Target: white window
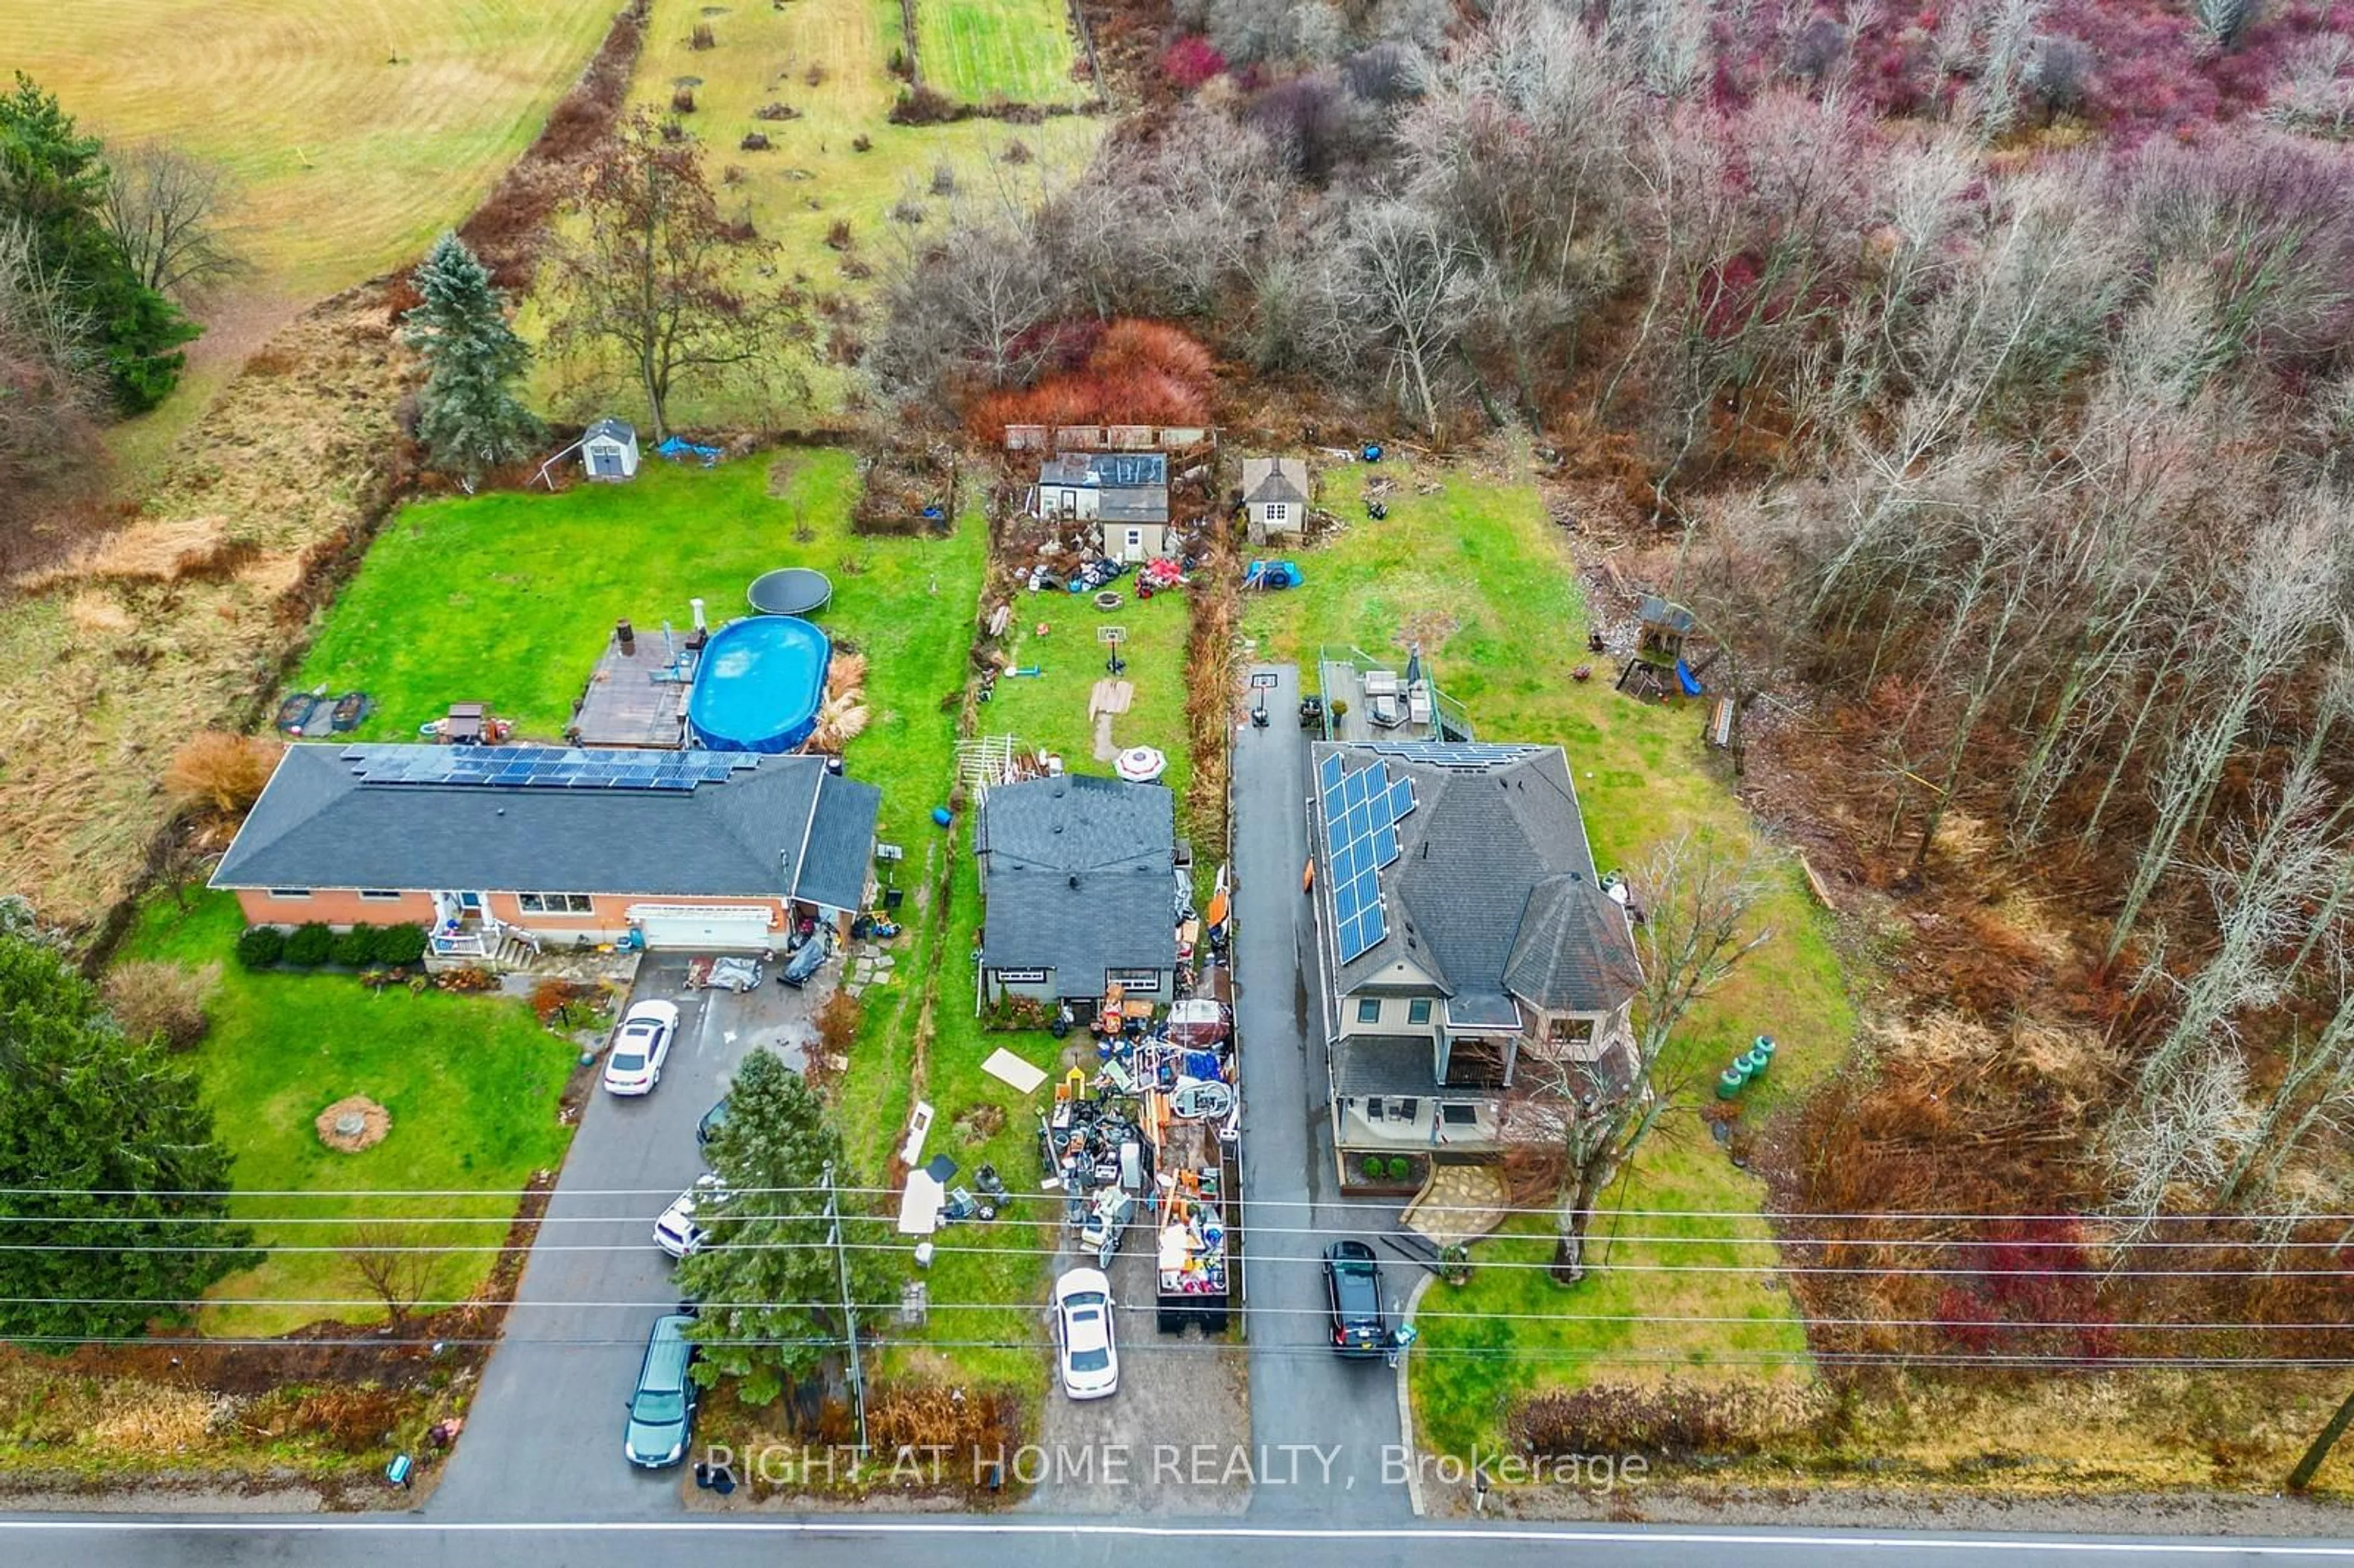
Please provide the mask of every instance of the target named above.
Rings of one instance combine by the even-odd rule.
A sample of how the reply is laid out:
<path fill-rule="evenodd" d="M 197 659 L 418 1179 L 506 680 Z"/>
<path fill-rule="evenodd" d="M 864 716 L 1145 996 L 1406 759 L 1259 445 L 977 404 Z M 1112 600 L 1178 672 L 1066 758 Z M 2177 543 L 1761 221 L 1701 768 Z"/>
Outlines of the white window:
<path fill-rule="evenodd" d="M 593 898 L 588 895 L 561 893 L 522 893 L 517 895 L 519 910 L 526 914 L 588 914 L 594 911 Z"/>
<path fill-rule="evenodd" d="M 1159 993 L 1161 983 L 1161 972 L 1157 970 L 1131 969 L 1107 970 L 1107 981 L 1121 986 L 1126 992 Z"/>
<path fill-rule="evenodd" d="M 384 902 L 398 901 L 403 897 L 404 894 L 396 890 L 363 889 L 357 894 L 361 900 L 371 902 Z"/>
<path fill-rule="evenodd" d="M 1374 1023 L 1381 1021 L 1382 1004 L 1378 998 L 1363 998 L 1359 1000 L 1357 1007 L 1357 1021 L 1361 1023 Z"/>
<path fill-rule="evenodd" d="M 267 895 L 273 900 L 307 900 L 311 895 L 310 890 L 302 888 L 270 888 Z"/>
<path fill-rule="evenodd" d="M 1426 1026 L 1430 1022 L 1432 1012 L 1432 1001 L 1426 998 L 1417 998 L 1409 1001 L 1408 1022 L 1413 1025 Z"/>
<path fill-rule="evenodd" d="M 1132 551 L 1141 549 L 1143 537 L 1141 530 L 1138 528 L 1130 528 L 1126 531 L 1126 546 Z"/>
<path fill-rule="evenodd" d="M 1288 518 L 1288 503 L 1272 503 L 1266 505 L 1266 521 L 1271 524 L 1278 524 L 1286 522 Z"/>

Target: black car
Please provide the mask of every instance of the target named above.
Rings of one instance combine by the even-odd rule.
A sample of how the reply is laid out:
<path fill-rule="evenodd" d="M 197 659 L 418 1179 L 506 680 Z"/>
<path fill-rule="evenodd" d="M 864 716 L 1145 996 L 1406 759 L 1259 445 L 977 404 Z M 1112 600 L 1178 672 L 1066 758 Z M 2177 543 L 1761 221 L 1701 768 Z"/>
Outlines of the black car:
<path fill-rule="evenodd" d="M 710 1107 L 699 1120 L 696 1129 L 698 1146 L 707 1145 L 727 1121 L 729 1100 L 724 1097 Z"/>
<path fill-rule="evenodd" d="M 1350 1240 L 1332 1244 L 1324 1253 L 1323 1269 L 1328 1290 L 1332 1345 L 1337 1354 L 1355 1358 L 1380 1356 L 1385 1351 L 1386 1328 L 1383 1307 L 1380 1269 L 1373 1249 L 1363 1242 Z"/>

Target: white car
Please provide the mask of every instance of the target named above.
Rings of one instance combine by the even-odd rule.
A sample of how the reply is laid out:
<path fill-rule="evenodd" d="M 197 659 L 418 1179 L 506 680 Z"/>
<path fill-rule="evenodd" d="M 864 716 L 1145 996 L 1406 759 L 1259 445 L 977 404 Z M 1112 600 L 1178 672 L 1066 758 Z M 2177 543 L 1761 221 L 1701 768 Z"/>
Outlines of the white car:
<path fill-rule="evenodd" d="M 659 1081 L 663 1065 L 680 1025 L 679 1008 L 666 1001 L 647 1001 L 631 1005 L 613 1037 L 602 1075 L 603 1088 L 618 1096 L 641 1096 L 650 1093 Z"/>
<path fill-rule="evenodd" d="M 1118 1392 L 1119 1370 L 1111 1315 L 1112 1301 L 1108 1277 L 1097 1268 L 1076 1268 L 1059 1277 L 1054 1289 L 1055 1329 L 1063 1389 L 1068 1398 L 1077 1401 L 1108 1397 Z"/>
<path fill-rule="evenodd" d="M 726 1202 L 729 1192 L 722 1177 L 707 1173 L 697 1178 L 694 1185 L 671 1202 L 654 1224 L 653 1238 L 657 1245 L 672 1258 L 683 1258 L 701 1250 L 708 1234 L 695 1220 L 699 1210 L 714 1209 Z"/>

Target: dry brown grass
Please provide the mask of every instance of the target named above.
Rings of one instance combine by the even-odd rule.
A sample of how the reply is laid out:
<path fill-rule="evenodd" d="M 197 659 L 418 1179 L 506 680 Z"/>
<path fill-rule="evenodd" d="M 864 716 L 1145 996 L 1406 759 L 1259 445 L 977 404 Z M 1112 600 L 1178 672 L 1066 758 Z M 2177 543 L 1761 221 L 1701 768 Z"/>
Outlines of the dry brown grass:
<path fill-rule="evenodd" d="M 362 533 L 388 492 L 399 381 L 380 291 L 363 288 L 311 309 L 270 342 L 296 368 L 233 381 L 178 449 L 141 520 L 86 553 L 103 583 L 80 577 L 43 581 L 0 612 L 0 884 L 29 894 L 48 918 L 69 927 L 89 926 L 128 891 L 174 806 L 161 786 L 167 761 L 184 737 L 206 729 L 244 730 L 257 720 L 272 671 L 309 613 L 309 581 L 341 546 Z M 227 546 L 239 564 L 220 573 Z"/>
<path fill-rule="evenodd" d="M 99 1404 L 85 1441 L 95 1447 L 161 1455 L 186 1453 L 202 1446 L 208 1436 L 215 1399 L 199 1390 L 119 1379 L 110 1384 Z"/>
<path fill-rule="evenodd" d="M 189 738 L 174 755 L 164 773 L 164 786 L 169 798 L 178 805 L 224 817 L 241 817 L 259 798 L 285 750 L 284 745 L 271 737 L 207 730 Z"/>

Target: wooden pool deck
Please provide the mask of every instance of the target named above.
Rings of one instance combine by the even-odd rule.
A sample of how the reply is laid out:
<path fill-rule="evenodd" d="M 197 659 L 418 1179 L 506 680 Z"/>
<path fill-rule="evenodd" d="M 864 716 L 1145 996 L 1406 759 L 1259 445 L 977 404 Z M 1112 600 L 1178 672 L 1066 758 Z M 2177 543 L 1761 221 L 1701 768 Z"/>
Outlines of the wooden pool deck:
<path fill-rule="evenodd" d="M 579 747 L 679 749 L 685 745 L 685 710 L 690 685 L 686 681 L 657 678 L 671 671 L 674 656 L 691 674 L 696 656 L 682 636 L 670 644 L 660 632 L 639 632 L 625 651 L 617 633 L 611 636 L 576 708 L 567 736 Z"/>

